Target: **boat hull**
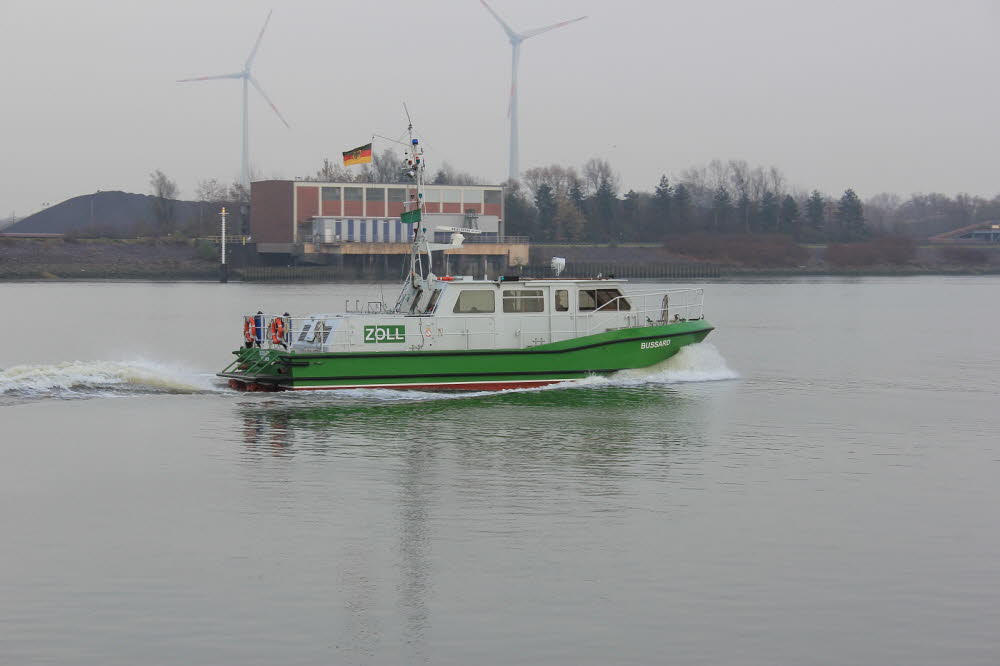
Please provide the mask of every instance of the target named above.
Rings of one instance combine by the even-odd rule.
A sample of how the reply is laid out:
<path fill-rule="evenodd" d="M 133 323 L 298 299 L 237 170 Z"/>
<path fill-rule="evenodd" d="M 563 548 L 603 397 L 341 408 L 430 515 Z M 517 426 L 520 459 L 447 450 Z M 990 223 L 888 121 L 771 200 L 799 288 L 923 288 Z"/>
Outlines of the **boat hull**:
<path fill-rule="evenodd" d="M 252 390 L 322 390 L 356 388 L 375 388 L 476 391 L 532 387 L 584 378 L 591 375 L 606 375 L 623 370 L 649 367 L 674 355 L 684 346 L 702 341 L 713 329 L 704 319 L 654 326 L 621 329 L 523 349 L 407 351 L 403 352 L 346 352 L 300 353 L 245 348 L 236 351 L 237 362 L 218 376 L 228 378 L 234 388 Z"/>

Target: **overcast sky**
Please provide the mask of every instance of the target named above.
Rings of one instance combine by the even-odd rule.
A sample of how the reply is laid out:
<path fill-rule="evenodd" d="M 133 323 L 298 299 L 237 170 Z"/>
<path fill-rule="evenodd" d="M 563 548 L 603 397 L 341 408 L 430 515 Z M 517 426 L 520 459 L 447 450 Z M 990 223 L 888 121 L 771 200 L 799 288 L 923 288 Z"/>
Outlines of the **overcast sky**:
<path fill-rule="evenodd" d="M 179 78 L 239 71 L 270 8 L 275 11 L 254 65 L 255 75 L 292 125 L 287 130 L 258 96 L 250 92 L 251 159 L 260 176 L 286 178 L 313 173 L 325 158 L 368 141 L 373 133 L 397 137 L 406 129 L 401 103 L 405 99 L 425 140 L 431 168 L 444 161 L 496 183 L 504 179 L 507 160 L 510 47 L 505 35 L 477 0 L 190 1 L 150 2 L 0 0 L 0 216 L 29 214 L 44 205 L 101 189 L 149 192 L 148 172 L 161 168 L 188 198 L 201 178 L 236 179 L 240 160 L 240 81 L 174 83 Z M 998 40 L 1000 1 L 834 1 L 494 0 L 492 4 L 515 28 L 527 29 L 586 14 L 589 19 L 524 42 L 521 63 L 521 169 L 553 163 L 578 166 L 592 156 L 607 158 L 621 175 L 624 188 L 652 189 L 659 177 L 718 157 L 780 167 L 793 185 L 836 194 L 852 186 L 864 197 L 880 192 L 964 192 L 992 196 L 1000 192 L 1000 93 Z"/>

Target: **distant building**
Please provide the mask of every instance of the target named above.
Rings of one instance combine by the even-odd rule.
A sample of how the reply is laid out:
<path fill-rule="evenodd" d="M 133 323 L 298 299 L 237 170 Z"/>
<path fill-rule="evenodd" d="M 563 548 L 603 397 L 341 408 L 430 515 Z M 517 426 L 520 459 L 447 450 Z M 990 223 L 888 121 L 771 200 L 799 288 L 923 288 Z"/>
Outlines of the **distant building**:
<path fill-rule="evenodd" d="M 400 217 L 404 210 L 412 209 L 417 193 L 413 185 L 397 184 L 348 183 L 273 180 L 252 182 L 251 190 L 250 234 L 259 254 L 277 259 L 287 256 L 311 263 L 331 263 L 343 261 L 343 255 L 408 255 L 413 232 L 412 225 L 403 224 Z M 467 247 L 448 253 L 489 256 L 503 265 L 522 265 L 527 262 L 527 239 L 507 238 L 504 233 L 503 186 L 443 186 L 429 185 L 424 187 L 424 226 L 439 242 L 448 242 L 451 232 L 437 231 L 439 227 L 476 228 L 482 233 L 466 235 Z"/>
<path fill-rule="evenodd" d="M 300 181 L 260 181 L 252 183 L 250 232 L 257 245 L 299 243 L 408 242 L 413 230 L 399 221 L 406 201 L 416 199 L 415 187 L 404 185 L 348 183 L 323 183 Z M 429 186 L 424 189 L 426 220 L 429 232 L 440 226 L 466 227 L 474 223 L 486 237 L 502 237 L 503 188 L 499 186 Z"/>
<path fill-rule="evenodd" d="M 991 220 L 970 225 L 931 237 L 929 240 L 934 243 L 1000 243 L 1000 220 Z"/>

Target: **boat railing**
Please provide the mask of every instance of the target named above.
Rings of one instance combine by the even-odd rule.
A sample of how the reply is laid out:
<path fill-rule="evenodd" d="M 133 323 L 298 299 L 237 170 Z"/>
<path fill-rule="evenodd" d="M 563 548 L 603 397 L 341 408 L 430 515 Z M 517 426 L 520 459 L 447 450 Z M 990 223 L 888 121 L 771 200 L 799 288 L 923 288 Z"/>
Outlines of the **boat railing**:
<path fill-rule="evenodd" d="M 302 317 L 274 314 L 261 313 L 244 315 L 244 338 L 247 345 L 270 349 L 282 349 L 306 352 L 313 351 L 328 351 L 331 347 L 347 349 L 352 345 L 350 326 L 341 327 L 343 314 L 322 314 Z M 367 304 L 371 312 L 383 312 L 374 308 L 382 304 L 374 302 Z M 365 312 L 358 301 L 357 312 Z M 276 326 L 279 319 L 283 330 L 279 331 Z"/>
<path fill-rule="evenodd" d="M 577 313 L 577 333 L 591 333 L 600 328 L 621 328 L 651 326 L 683 321 L 703 319 L 704 313 L 704 290 L 700 288 L 691 288 L 628 293 L 614 298 L 596 307 L 593 311 Z M 590 326 L 581 330 L 580 321 L 590 319 Z"/>
<path fill-rule="evenodd" d="M 365 307 L 358 306 L 357 310 L 345 313 L 315 315 L 299 317 L 274 314 L 248 314 L 243 317 L 245 343 L 265 349 L 291 350 L 302 353 L 357 350 L 365 348 L 364 342 L 377 343 L 386 342 L 385 335 L 401 336 L 399 341 L 417 345 L 422 343 L 423 334 L 407 334 L 404 322 L 372 325 L 358 329 L 346 321 L 351 316 L 359 314 L 393 314 L 388 310 L 382 310 L 383 304 L 374 300 Z M 279 334 L 275 324 L 279 319 L 282 323 L 283 331 Z M 248 328 L 247 321 L 255 322 Z M 372 339 L 364 340 L 371 333 Z"/>

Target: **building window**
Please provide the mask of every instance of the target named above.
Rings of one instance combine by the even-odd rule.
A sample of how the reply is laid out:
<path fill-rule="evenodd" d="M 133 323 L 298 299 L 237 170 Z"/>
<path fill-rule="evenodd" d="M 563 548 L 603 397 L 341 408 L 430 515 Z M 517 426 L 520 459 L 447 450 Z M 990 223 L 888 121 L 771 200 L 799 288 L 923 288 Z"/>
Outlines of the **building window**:
<path fill-rule="evenodd" d="M 442 201 L 445 203 L 461 203 L 460 196 L 461 198 L 461 190 L 448 188 L 442 190 Z"/>
<path fill-rule="evenodd" d="M 366 201 L 381 203 L 384 201 L 385 193 L 385 188 L 377 188 L 367 187 L 365 192 Z"/>
<path fill-rule="evenodd" d="M 483 190 L 479 189 L 467 189 L 463 191 L 464 204 L 481 204 L 483 201 Z"/>
<path fill-rule="evenodd" d="M 365 221 L 361 220 L 363 221 L 359 221 L 359 236 L 358 240 L 361 242 L 365 242 L 367 240 L 366 235 L 366 229 L 367 225 Z"/>
<path fill-rule="evenodd" d="M 555 311 L 560 312 L 565 312 L 569 310 L 569 305 L 568 290 L 555 290 Z"/>
<path fill-rule="evenodd" d="M 598 310 L 603 312 L 612 311 L 627 311 L 631 309 L 629 302 L 625 298 L 621 298 L 622 294 L 618 289 L 599 289 L 595 290 L 579 290 L 579 311 L 591 311 Z"/>
<path fill-rule="evenodd" d="M 501 202 L 501 190 L 485 190 L 484 193 L 485 204 L 492 205 L 499 205 Z"/>
<path fill-rule="evenodd" d="M 406 192 L 405 188 L 395 187 L 387 188 L 388 200 L 391 204 L 393 202 L 400 203 L 406 201 Z"/>
<path fill-rule="evenodd" d="M 362 201 L 362 189 L 364 188 L 358 187 L 343 187 L 345 201 L 358 202 Z"/>
<path fill-rule="evenodd" d="M 347 225 L 347 241 L 354 241 L 354 220 L 348 220 Z"/>
<path fill-rule="evenodd" d="M 503 312 L 508 313 L 538 313 L 544 311 L 544 292 L 541 290 L 510 290 L 503 292 Z"/>
<path fill-rule="evenodd" d="M 467 289 L 461 291 L 454 307 L 453 312 L 470 314 L 475 313 L 495 313 L 495 303 L 494 292 L 491 290 L 473 290 Z"/>
<path fill-rule="evenodd" d="M 441 203 L 441 189 L 428 189 L 424 191 L 424 203 Z"/>
<path fill-rule="evenodd" d="M 335 239 L 339 242 L 342 238 L 342 221 L 335 221 Z"/>
<path fill-rule="evenodd" d="M 340 187 L 322 187 L 322 201 L 327 202 L 340 202 Z"/>

